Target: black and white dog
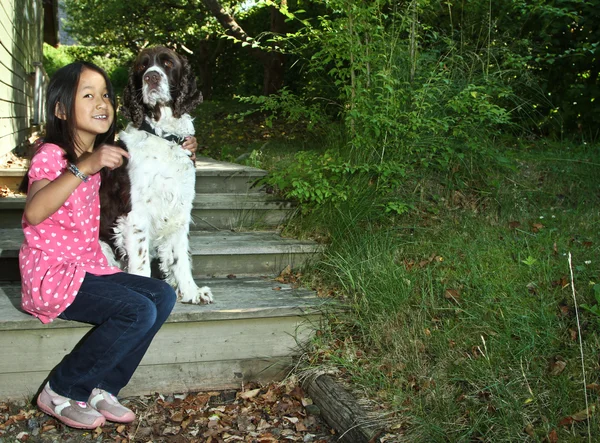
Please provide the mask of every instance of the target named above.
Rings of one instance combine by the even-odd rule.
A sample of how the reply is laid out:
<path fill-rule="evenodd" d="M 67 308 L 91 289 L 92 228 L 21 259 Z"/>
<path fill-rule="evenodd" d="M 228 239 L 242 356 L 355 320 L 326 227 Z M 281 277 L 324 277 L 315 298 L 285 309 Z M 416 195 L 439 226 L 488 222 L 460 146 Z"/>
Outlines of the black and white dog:
<path fill-rule="evenodd" d="M 129 273 L 147 276 L 151 276 L 151 260 L 156 257 L 165 280 L 176 289 L 180 301 L 186 303 L 212 303 L 213 297 L 209 287 L 200 288 L 194 283 L 189 246 L 189 228 L 193 201 L 195 196 L 195 167 L 188 152 L 180 147 L 185 137 L 194 134 L 193 120 L 188 113 L 202 101 L 202 94 L 197 89 L 195 79 L 186 58 L 165 47 L 155 47 L 142 50 L 129 73 L 129 81 L 123 95 L 122 113 L 131 122 L 119 135 L 119 142 L 131 155 L 125 166 L 111 171 L 102 170 L 100 239 L 109 245 L 104 251 L 108 258 L 118 257 L 118 265 Z"/>

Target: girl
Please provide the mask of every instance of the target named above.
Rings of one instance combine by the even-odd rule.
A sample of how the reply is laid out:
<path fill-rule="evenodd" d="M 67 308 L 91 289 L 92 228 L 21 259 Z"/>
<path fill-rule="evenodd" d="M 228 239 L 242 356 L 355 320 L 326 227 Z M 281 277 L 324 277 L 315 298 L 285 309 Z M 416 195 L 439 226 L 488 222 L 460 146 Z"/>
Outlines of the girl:
<path fill-rule="evenodd" d="M 115 99 L 111 84 L 103 70 L 92 64 L 77 61 L 57 71 L 48 85 L 46 105 L 47 125 L 46 136 L 31 161 L 28 174 L 29 186 L 22 224 L 25 237 L 19 256 L 22 279 L 22 308 L 47 324 L 57 317 L 91 324 L 96 326 L 70 354 L 65 357 L 54 370 L 37 398 L 39 408 L 72 428 L 93 429 L 104 424 L 106 420 L 127 423 L 135 419 L 134 412 L 120 404 L 115 395 L 128 383 L 155 335 L 169 315 L 177 299 L 174 290 L 163 281 L 124 273 L 109 265 L 101 250 L 98 239 L 100 205 L 99 201 L 100 171 L 104 168 L 114 169 L 122 165 L 124 157 L 129 157 L 127 151 L 113 145 L 115 130 Z"/>

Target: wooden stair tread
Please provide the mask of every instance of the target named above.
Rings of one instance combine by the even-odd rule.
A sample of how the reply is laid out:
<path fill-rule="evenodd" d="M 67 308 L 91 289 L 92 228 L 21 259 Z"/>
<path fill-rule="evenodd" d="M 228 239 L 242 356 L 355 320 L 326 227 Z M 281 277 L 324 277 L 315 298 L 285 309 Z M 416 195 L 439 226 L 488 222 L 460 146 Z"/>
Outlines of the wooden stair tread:
<path fill-rule="evenodd" d="M 190 247 L 192 255 L 204 256 L 211 255 L 241 255 L 291 253 L 317 253 L 320 247 L 315 242 L 302 240 L 283 238 L 275 232 L 268 231 L 256 232 L 238 232 L 222 231 L 218 232 L 208 231 L 190 231 Z M 0 257 L 18 257 L 18 252 L 24 237 L 22 229 L 17 228 L 0 229 Z"/>
<path fill-rule="evenodd" d="M 266 209 L 290 209 L 294 207 L 294 203 L 269 194 L 258 192 L 243 194 L 219 193 L 202 194 L 204 193 L 197 193 L 193 203 L 193 209 L 259 209 L 263 207 Z M 5 209 L 24 209 L 26 197 L 22 196 L 0 198 L 0 210 Z"/>
<path fill-rule="evenodd" d="M 230 175 L 247 175 L 250 177 L 261 177 L 267 174 L 267 171 L 257 168 L 233 163 L 221 161 L 206 157 L 198 156 L 196 162 L 196 167 L 197 175 L 215 176 Z M 27 168 L 15 168 L 0 168 L 0 176 L 12 177 L 17 176 L 22 176 L 27 172 Z"/>
<path fill-rule="evenodd" d="M 325 299 L 318 298 L 313 291 L 306 289 L 295 289 L 290 286 L 271 279 L 257 278 L 245 278 L 241 279 L 221 279 L 195 280 L 199 286 L 210 286 L 216 301 L 209 305 L 197 305 L 177 303 L 167 323 L 232 320 L 294 316 L 300 316 L 315 313 L 327 303 Z M 10 330 L 56 328 L 90 328 L 86 324 L 58 319 L 46 325 L 20 309 L 21 287 L 19 283 L 2 283 L 0 287 L 0 331 Z"/>

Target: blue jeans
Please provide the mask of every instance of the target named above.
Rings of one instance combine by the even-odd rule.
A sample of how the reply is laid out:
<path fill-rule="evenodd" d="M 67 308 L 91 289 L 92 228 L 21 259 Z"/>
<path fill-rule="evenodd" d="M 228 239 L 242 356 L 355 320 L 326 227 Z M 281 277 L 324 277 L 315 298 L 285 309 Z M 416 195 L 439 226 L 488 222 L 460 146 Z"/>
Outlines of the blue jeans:
<path fill-rule="evenodd" d="M 50 387 L 60 395 L 79 401 L 87 401 L 93 389 L 97 387 L 116 395 L 128 383 L 151 343 L 155 335 L 169 316 L 176 301 L 175 291 L 165 281 L 120 272 L 116 274 L 98 276 L 87 273 L 80 289 L 73 303 L 61 314 L 60 318 L 96 325 L 68 355 L 59 364 L 49 378 Z"/>

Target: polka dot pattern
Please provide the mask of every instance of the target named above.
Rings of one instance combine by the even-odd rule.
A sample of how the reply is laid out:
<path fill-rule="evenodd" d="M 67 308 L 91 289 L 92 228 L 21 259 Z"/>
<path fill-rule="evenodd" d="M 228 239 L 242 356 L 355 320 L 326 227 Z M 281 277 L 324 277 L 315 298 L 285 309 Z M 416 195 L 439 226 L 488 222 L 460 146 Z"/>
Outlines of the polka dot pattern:
<path fill-rule="evenodd" d="M 23 217 L 22 224 L 25 238 L 20 250 L 19 257 L 22 285 L 22 308 L 38 318 L 44 323 L 49 323 L 72 303 L 80 287 L 86 272 L 102 275 L 120 272 L 118 268 L 108 266 L 99 243 L 100 202 L 99 198 L 100 174 L 93 174 L 87 182 L 82 182 L 62 206 L 53 214 L 41 223 L 35 226 L 30 225 Z M 32 158 L 29 174 L 30 184 L 40 179 L 54 180 L 66 171 L 67 161 L 61 148 L 53 144 L 43 144 Z"/>

